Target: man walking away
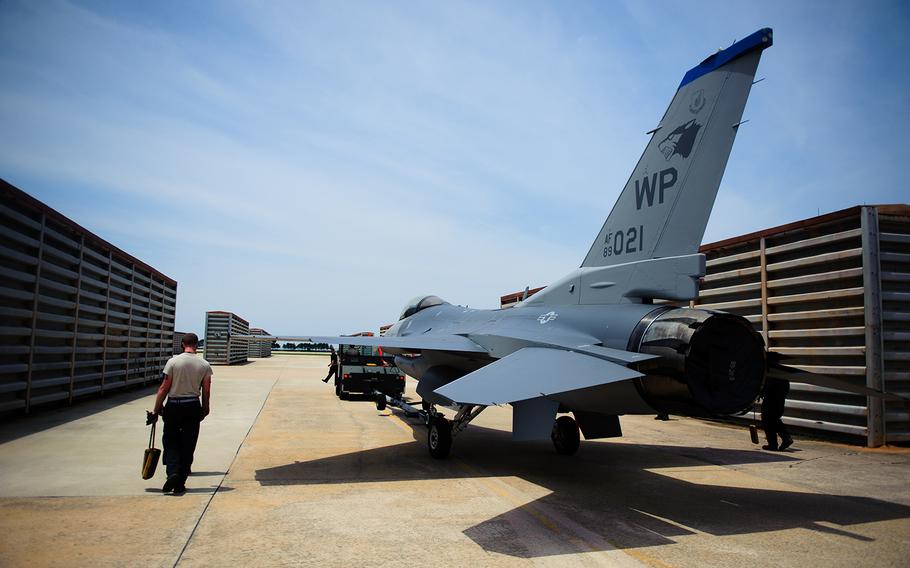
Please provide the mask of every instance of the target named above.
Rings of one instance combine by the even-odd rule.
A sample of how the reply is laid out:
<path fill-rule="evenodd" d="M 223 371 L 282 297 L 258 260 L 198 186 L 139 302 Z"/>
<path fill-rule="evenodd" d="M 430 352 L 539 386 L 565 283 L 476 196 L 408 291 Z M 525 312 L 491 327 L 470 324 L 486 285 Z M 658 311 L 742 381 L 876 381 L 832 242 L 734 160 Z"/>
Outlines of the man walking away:
<path fill-rule="evenodd" d="M 330 346 L 330 356 L 329 371 L 327 376 L 322 382 L 327 383 L 333 375 L 337 378 L 337 367 L 338 359 L 337 354 L 333 346 Z"/>
<path fill-rule="evenodd" d="M 762 449 L 774 451 L 784 450 L 792 445 L 793 440 L 781 419 L 784 413 L 786 397 L 790 389 L 789 381 L 767 377 L 765 383 L 761 407 L 762 419 L 762 424 L 768 443 Z M 778 434 L 782 440 L 778 446 Z"/>
<path fill-rule="evenodd" d="M 160 413 L 164 418 L 163 445 L 163 462 L 166 467 L 167 479 L 162 489 L 165 493 L 173 491 L 175 495 L 185 492 L 185 482 L 189 474 L 198 437 L 200 422 L 209 414 L 212 370 L 209 363 L 196 355 L 198 336 L 193 333 L 188 333 L 181 339 L 184 352 L 169 359 L 164 368 L 164 379 L 158 391 L 154 409 L 154 421 Z M 168 402 L 164 406 L 165 396 Z"/>

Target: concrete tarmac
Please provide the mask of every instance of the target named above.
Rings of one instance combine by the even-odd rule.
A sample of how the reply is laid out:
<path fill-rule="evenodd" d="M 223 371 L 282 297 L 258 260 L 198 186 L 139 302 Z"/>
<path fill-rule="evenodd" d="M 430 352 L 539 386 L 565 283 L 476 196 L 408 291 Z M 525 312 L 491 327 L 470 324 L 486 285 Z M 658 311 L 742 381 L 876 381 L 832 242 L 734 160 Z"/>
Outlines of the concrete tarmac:
<path fill-rule="evenodd" d="M 682 418 L 660 423 L 648 416 L 623 418 L 624 439 L 584 442 L 575 457 L 557 456 L 549 442 L 511 442 L 509 434 L 511 415 L 509 408 L 489 408 L 456 440 L 450 460 L 436 461 L 426 453 L 424 427 L 392 410 L 378 412 L 371 402 L 341 402 L 321 380 L 326 370 L 326 356 L 276 356 L 239 367 L 215 367 L 213 411 L 203 424 L 188 493 L 181 496 L 162 495 L 163 465 L 154 480 L 140 480 L 141 453 L 149 437 L 143 413 L 153 405 L 153 389 L 130 393 L 4 423 L 0 429 L 0 566 L 399 566 L 403 565 L 554 566 L 907 566 L 910 550 L 910 449 L 877 450 L 798 439 L 793 451 L 772 454 L 755 448 L 743 429 Z"/>

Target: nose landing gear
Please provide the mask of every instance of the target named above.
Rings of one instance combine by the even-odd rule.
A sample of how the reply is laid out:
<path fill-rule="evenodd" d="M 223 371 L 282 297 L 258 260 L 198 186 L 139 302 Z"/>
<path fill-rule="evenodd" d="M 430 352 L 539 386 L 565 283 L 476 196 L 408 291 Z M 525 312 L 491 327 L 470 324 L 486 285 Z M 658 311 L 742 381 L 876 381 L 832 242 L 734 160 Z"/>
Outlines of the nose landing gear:
<path fill-rule="evenodd" d="M 443 459 L 448 456 L 452 445 L 452 427 L 450 422 L 440 414 L 436 414 L 430 418 L 427 442 L 429 452 L 432 457 L 436 459 Z"/>
<path fill-rule="evenodd" d="M 374 393 L 377 409 L 382 411 L 387 405 L 403 410 L 407 416 L 421 418 L 428 427 L 427 445 L 430 455 L 436 459 L 443 459 L 449 456 L 454 438 L 467 427 L 469 423 L 481 413 L 486 407 L 477 405 L 454 405 L 446 407 L 456 411 L 455 417 L 450 421 L 437 410 L 436 406 L 426 401 L 421 401 L 421 408 L 417 408 L 408 403 L 401 397 L 391 397 L 377 391 Z"/>

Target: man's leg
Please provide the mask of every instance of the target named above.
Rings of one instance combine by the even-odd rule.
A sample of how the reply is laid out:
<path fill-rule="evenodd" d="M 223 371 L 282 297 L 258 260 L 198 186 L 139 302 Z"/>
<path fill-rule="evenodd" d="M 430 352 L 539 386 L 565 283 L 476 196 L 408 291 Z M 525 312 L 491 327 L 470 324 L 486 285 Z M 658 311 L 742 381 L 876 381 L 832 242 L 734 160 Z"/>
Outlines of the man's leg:
<path fill-rule="evenodd" d="M 772 404 L 768 403 L 766 399 L 763 403 L 761 408 L 762 416 L 762 426 L 767 440 L 767 444 L 763 446 L 763 449 L 774 451 L 778 450 L 778 445 L 776 425 L 777 417 Z"/>
<path fill-rule="evenodd" d="M 178 417 L 174 415 L 173 407 L 166 405 L 162 413 L 164 424 L 162 439 L 163 449 L 163 462 L 166 467 L 166 473 L 168 478 L 162 489 L 165 493 L 171 491 L 176 485 L 179 470 L 180 426 Z"/>
<path fill-rule="evenodd" d="M 185 488 L 185 482 L 189 474 L 190 467 L 192 463 L 195 449 L 198 437 L 201 414 L 201 408 L 197 405 L 185 405 L 186 409 L 182 421 L 182 426 L 180 436 L 180 469 L 178 473 L 179 477 L 177 488 L 181 490 Z"/>
<path fill-rule="evenodd" d="M 180 407 L 180 430 L 178 436 L 179 441 L 177 445 L 177 466 L 175 470 L 176 481 L 175 490 L 181 490 L 186 482 L 187 472 L 192 452 L 189 438 L 192 433 L 192 420 L 187 410 L 193 410 L 192 405 L 181 404 Z"/>
<path fill-rule="evenodd" d="M 777 431 L 781 438 L 780 450 L 783 450 L 789 447 L 793 444 L 793 440 L 786 426 L 779 417 L 777 421 Z"/>

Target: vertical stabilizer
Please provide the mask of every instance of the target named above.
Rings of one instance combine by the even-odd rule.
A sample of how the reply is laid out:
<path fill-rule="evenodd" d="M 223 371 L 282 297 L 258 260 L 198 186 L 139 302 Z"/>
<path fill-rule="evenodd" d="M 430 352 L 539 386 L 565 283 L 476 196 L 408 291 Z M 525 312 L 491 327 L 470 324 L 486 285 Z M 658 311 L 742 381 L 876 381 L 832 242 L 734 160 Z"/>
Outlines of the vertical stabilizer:
<path fill-rule="evenodd" d="M 762 51 L 772 45 L 772 30 L 765 28 L 708 57 L 685 75 L 666 112 L 584 261 L 581 267 L 599 267 L 696 253 L 701 242 L 754 77 Z"/>

